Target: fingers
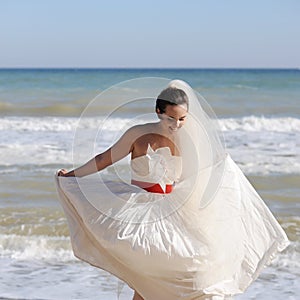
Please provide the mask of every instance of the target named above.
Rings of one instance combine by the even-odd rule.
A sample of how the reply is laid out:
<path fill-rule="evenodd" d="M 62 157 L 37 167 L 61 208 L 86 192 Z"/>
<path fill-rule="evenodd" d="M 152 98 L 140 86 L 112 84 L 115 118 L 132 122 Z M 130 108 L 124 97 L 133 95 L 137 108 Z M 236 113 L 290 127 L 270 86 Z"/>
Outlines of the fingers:
<path fill-rule="evenodd" d="M 63 176 L 64 177 L 66 175 L 67 171 L 68 170 L 62 169 L 60 170 L 59 170 L 57 175 L 59 176 Z"/>
<path fill-rule="evenodd" d="M 57 172 L 57 176 L 66 177 L 75 177 L 75 175 L 74 171 L 68 171 L 65 169 L 61 169 Z"/>

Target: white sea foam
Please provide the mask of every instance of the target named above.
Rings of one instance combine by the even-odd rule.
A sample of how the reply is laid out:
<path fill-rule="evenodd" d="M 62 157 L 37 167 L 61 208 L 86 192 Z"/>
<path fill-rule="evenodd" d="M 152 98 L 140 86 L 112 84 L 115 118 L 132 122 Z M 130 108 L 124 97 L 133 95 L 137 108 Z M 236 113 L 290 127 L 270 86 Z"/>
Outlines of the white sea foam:
<path fill-rule="evenodd" d="M 10 130 L 24 132 L 34 132 L 38 131 L 45 132 L 47 131 L 52 132 L 60 132 L 62 131 L 73 132 L 77 127 L 80 123 L 81 128 L 87 128 L 92 129 L 100 127 L 104 129 L 111 130 L 118 130 L 123 127 L 126 122 L 131 120 L 128 118 L 107 118 L 103 117 L 95 118 L 86 118 L 82 119 L 73 117 L 25 117 L 6 117 L 0 118 L 0 131 Z"/>
<path fill-rule="evenodd" d="M 95 140 L 93 145 L 96 152 L 101 152 L 111 145 L 114 140 L 131 122 L 131 118 L 119 119 L 87 118 L 82 120 L 66 117 L 5 117 L 0 119 L 0 166 L 25 165 L 33 165 L 42 166 L 54 164 L 72 164 L 72 151 L 74 135 L 80 123 L 80 129 L 84 131 L 83 139 L 79 142 L 87 144 L 88 137 Z M 300 173 L 300 119 L 288 117 L 284 118 L 269 118 L 253 116 L 248 117 L 219 119 L 220 126 L 225 138 L 227 150 L 246 174 L 294 173 Z M 89 157 L 84 156 L 86 151 L 84 149 L 82 159 L 79 163 L 86 161 Z M 95 135 L 101 132 L 101 136 L 96 141 Z"/>
<path fill-rule="evenodd" d="M 31 299 L 108 299 L 106 300 L 118 299 L 118 294 L 120 299 L 132 299 L 132 292 L 127 285 L 123 286 L 121 282 L 113 276 L 104 271 L 97 269 L 79 261 L 73 257 L 70 250 L 60 251 L 61 246 L 57 247 L 56 242 L 60 243 L 61 239 L 50 239 L 50 242 L 45 241 L 46 237 L 40 237 L 41 241 L 38 243 L 38 237 L 26 241 L 28 237 L 21 238 L 14 236 L 10 237 L 0 236 L 1 240 L 0 246 L 4 240 L 6 246 L 11 243 L 10 248 L 6 252 L 0 256 L 1 271 L 0 282 L 0 297 L 13 298 L 18 298 L 22 299 L 26 294 Z M 236 297 L 238 300 L 263 299 L 271 300 L 274 299 L 284 299 L 297 300 L 296 296 L 300 291 L 297 284 L 299 273 L 299 252 L 296 251 L 297 245 L 296 244 L 289 248 L 276 259 L 260 276 L 250 287 L 244 294 Z M 21 290 L 17 287 L 21 285 L 23 287 Z"/>
<path fill-rule="evenodd" d="M 104 128 L 108 130 L 118 130 L 123 127 L 125 123 L 129 122 L 131 118 L 87 118 L 83 119 L 72 117 L 27 117 L 4 117 L 0 118 L 0 131 L 10 130 L 27 132 L 42 131 L 49 131 L 53 132 L 64 131 L 73 131 L 79 123 L 86 128 L 96 128 L 104 122 Z M 218 121 L 222 131 L 231 131 L 235 130 L 244 131 L 260 131 L 283 132 L 300 132 L 300 119 L 291 117 L 267 118 L 263 116 L 260 117 L 256 116 L 245 116 L 247 117 L 235 118 L 220 118 Z"/>
<path fill-rule="evenodd" d="M 289 133 L 294 132 L 300 132 L 300 119 L 290 117 L 280 118 L 267 118 L 263 116 L 259 117 L 255 116 L 246 116 L 248 117 L 237 118 L 233 118 L 219 119 L 219 123 L 222 131 L 237 131 L 235 130 L 243 131 L 260 132 L 258 131 L 281 132 Z"/>
<path fill-rule="evenodd" d="M 85 263 L 80 262 L 59 264 L 60 263 L 44 263 L 36 261 L 12 260 L 4 259 L 0 259 L 1 270 L 0 283 L 0 299 L 41 299 L 53 300 L 62 299 L 117 300 L 125 300 L 132 299 L 133 292 L 128 286 L 123 284 L 115 277 L 104 271 L 95 268 Z"/>
<path fill-rule="evenodd" d="M 7 258 L 17 260 L 39 260 L 51 262 L 62 262 L 75 261 L 76 259 L 73 254 L 70 242 L 69 237 L 49 236 L 31 235 L 24 236 L 12 234 L 8 235 L 4 234 L 0 234 L 0 258 Z"/>

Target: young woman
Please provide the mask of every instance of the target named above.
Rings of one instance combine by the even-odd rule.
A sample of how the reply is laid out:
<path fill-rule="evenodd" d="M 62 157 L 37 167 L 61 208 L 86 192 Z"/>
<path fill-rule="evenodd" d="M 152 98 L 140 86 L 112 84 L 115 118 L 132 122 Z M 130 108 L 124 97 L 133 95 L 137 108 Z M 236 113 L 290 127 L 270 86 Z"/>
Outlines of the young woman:
<path fill-rule="evenodd" d="M 133 300 L 216 299 L 224 299 L 243 292 L 258 275 L 263 266 L 269 263 L 276 253 L 283 250 L 288 244 L 286 235 L 264 203 L 230 157 L 224 150 L 211 121 L 200 105 L 198 97 L 188 85 L 181 81 L 173 81 L 157 97 L 156 104 L 157 122 L 133 126 L 108 150 L 96 156 L 81 167 L 68 171 L 63 169 L 58 172 L 56 179 L 59 195 L 68 220 L 73 250 L 77 257 L 95 266 L 106 270 L 120 278 L 135 290 Z M 101 180 L 96 183 L 80 178 L 102 170 L 130 154 L 131 156 L 131 184 L 119 181 Z"/>
<path fill-rule="evenodd" d="M 100 171 L 123 158 L 129 154 L 131 154 L 131 159 L 146 155 L 148 147 L 154 150 L 165 147 L 168 147 L 174 156 L 179 154 L 175 144 L 175 138 L 174 133 L 184 125 L 188 111 L 188 101 L 187 96 L 182 90 L 174 88 L 167 88 L 159 95 L 156 104 L 156 112 L 160 121 L 155 123 L 149 123 L 132 127 L 121 137 L 119 141 L 106 151 L 100 154 L 79 168 L 68 172 L 64 169 L 60 170 L 58 174 L 59 176 L 70 177 L 74 176 L 81 177 Z"/>

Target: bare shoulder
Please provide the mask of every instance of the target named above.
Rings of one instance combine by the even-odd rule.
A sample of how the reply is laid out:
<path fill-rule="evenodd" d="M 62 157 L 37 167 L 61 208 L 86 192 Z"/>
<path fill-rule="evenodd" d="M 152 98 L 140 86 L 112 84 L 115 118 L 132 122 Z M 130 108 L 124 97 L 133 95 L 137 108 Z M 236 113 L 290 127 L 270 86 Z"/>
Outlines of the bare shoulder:
<path fill-rule="evenodd" d="M 136 141 L 142 136 L 143 136 L 148 133 L 151 132 L 151 127 L 150 122 L 146 124 L 136 125 L 126 130 L 126 131 L 121 137 L 114 145 L 111 149 L 118 149 L 118 151 L 120 147 L 122 147 L 126 149 L 130 152 L 131 152 Z"/>
<path fill-rule="evenodd" d="M 128 129 L 128 130 L 123 134 L 131 137 L 135 137 L 135 139 L 143 135 L 153 132 L 154 123 L 144 123 L 146 124 L 142 124 L 136 125 Z"/>

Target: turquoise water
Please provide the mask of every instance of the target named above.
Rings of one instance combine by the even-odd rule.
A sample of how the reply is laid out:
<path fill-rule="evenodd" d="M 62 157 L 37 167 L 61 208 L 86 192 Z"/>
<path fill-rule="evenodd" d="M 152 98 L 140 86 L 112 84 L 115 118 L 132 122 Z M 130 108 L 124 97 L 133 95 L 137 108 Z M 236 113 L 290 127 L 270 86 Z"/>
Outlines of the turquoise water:
<path fill-rule="evenodd" d="M 202 94 L 218 116 L 220 127 L 225 138 L 227 150 L 255 187 L 282 225 L 292 242 L 290 247 L 270 266 L 240 299 L 295 299 L 300 292 L 298 288 L 300 252 L 299 212 L 300 176 L 300 70 L 231 70 L 133 69 L 95 69 L 7 70 L 1 69 L 0 74 L 0 177 L 1 183 L 0 200 L 0 298 L 25 299 L 116 299 L 121 284 L 110 275 L 78 261 L 72 254 L 67 225 L 54 188 L 53 175 L 56 169 L 63 167 L 72 168 L 72 147 L 74 132 L 79 116 L 90 101 L 102 91 L 121 81 L 142 77 L 160 77 L 185 80 L 195 89 Z M 128 120 L 132 118 L 133 112 L 125 112 L 116 123 L 114 119 L 103 133 L 103 138 L 98 146 L 100 152 L 109 146 L 112 138 Z M 100 113 L 108 111 L 110 107 L 99 105 L 95 114 L 86 124 L 87 128 L 92 127 L 100 117 Z M 133 291 L 124 286 L 119 299 L 129 299 Z M 138 112 L 143 113 L 143 108 Z"/>
<path fill-rule="evenodd" d="M 186 81 L 205 97 L 219 117 L 228 117 L 245 116 L 249 114 L 271 116 L 290 116 L 299 118 L 300 114 L 299 96 L 300 92 L 300 70 L 241 70 L 237 69 L 231 70 L 197 69 L 189 70 L 176 69 L 162 70 L 154 69 L 69 69 L 1 70 L 0 72 L 0 107 L 1 115 L 60 115 L 77 116 L 82 110 L 86 103 L 105 89 L 122 81 L 142 77 L 163 77 L 173 79 L 178 78 Z"/>

